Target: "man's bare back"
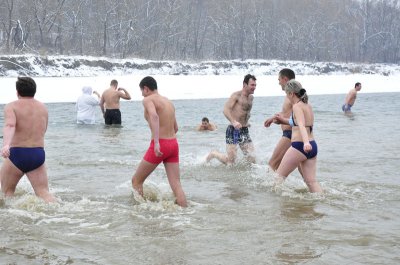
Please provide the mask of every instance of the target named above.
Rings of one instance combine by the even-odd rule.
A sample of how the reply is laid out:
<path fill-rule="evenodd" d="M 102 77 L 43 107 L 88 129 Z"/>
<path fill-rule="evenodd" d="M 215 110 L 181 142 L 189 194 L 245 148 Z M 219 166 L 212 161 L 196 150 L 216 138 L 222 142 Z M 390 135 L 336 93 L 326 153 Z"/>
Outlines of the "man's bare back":
<path fill-rule="evenodd" d="M 103 92 L 102 97 L 104 101 L 104 107 L 107 109 L 119 109 L 120 107 L 120 101 L 121 95 L 120 91 L 115 90 L 115 88 L 111 87 L 109 88 Z"/>
<path fill-rule="evenodd" d="M 18 100 L 10 103 L 5 107 L 5 111 L 7 116 L 11 115 L 11 117 L 14 116 L 16 121 L 15 128 L 15 132 L 10 144 L 10 146 L 21 147 L 44 147 L 44 136 L 47 128 L 48 118 L 48 113 L 46 108 L 44 104 L 32 98 L 22 98 Z"/>
<path fill-rule="evenodd" d="M 120 99 L 122 98 L 128 100 L 132 99 L 129 93 L 126 89 L 122 88 L 118 88 L 118 80 L 112 80 L 108 89 L 103 92 L 101 99 L 99 104 L 105 120 L 105 125 L 121 125 L 122 122 L 120 108 Z"/>
<path fill-rule="evenodd" d="M 147 76 L 141 80 L 139 86 L 142 92 L 144 109 L 144 116 L 148 123 L 151 131 L 152 139 L 149 148 L 144 156 L 132 178 L 132 185 L 133 189 L 143 196 L 143 184 L 146 179 L 156 168 L 162 162 L 164 165 L 168 180 L 172 190 L 176 198 L 176 203 L 183 207 L 187 207 L 187 203 L 186 196 L 182 188 L 180 181 L 179 156 L 179 146 L 176 137 L 176 133 L 178 130 L 175 114 L 175 109 L 171 101 L 164 97 L 158 94 L 157 83 L 153 77 Z"/>
<path fill-rule="evenodd" d="M 16 186 L 25 173 L 34 189 L 36 195 L 40 197 L 47 202 L 54 202 L 55 198 L 49 193 L 47 171 L 45 165 L 44 136 L 47 129 L 48 121 L 48 112 L 44 104 L 34 99 L 36 91 L 36 84 L 32 78 L 28 77 L 19 77 L 16 84 L 18 99 L 6 105 L 4 112 L 3 145 L 1 150 L 1 154 L 5 159 L 1 167 L 0 171 L 1 189 L 6 196 L 12 196 L 15 192 Z"/>
<path fill-rule="evenodd" d="M 158 94 L 153 94 L 143 99 L 143 103 L 145 107 L 144 115 L 150 126 L 151 126 L 150 120 L 151 118 L 149 114 L 149 108 L 155 107 L 156 112 L 159 118 L 159 138 L 165 139 L 174 138 L 176 137 L 176 130 L 175 109 L 171 101 L 164 97 Z M 152 139 L 154 139 L 154 135 L 152 133 Z"/>

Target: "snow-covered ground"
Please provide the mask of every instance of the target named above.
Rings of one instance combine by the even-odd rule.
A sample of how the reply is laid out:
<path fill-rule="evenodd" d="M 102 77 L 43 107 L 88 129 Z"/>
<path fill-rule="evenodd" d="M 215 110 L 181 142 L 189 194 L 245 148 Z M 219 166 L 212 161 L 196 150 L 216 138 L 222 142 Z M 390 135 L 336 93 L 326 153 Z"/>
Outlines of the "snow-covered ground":
<path fill-rule="evenodd" d="M 74 102 L 81 93 L 82 86 L 89 85 L 100 93 L 106 89 L 112 79 L 117 79 L 120 86 L 126 88 L 132 95 L 133 100 L 142 100 L 138 85 L 141 79 L 148 74 L 154 76 L 158 82 L 160 93 L 172 99 L 223 98 L 229 97 L 231 93 L 241 89 L 244 74 L 251 73 L 257 76 L 257 88 L 254 96 L 284 96 L 277 79 L 279 70 L 283 68 L 292 68 L 296 73 L 296 79 L 300 81 L 310 94 L 340 94 L 345 93 L 354 86 L 355 81 L 364 84 L 361 93 L 386 92 L 400 92 L 400 66 L 391 64 L 368 64 L 308 62 L 251 60 L 243 61 L 213 61 L 193 63 L 165 61 L 161 62 L 138 59 L 126 59 L 122 60 L 92 57 L 75 57 L 58 56 L 38 57 L 34 55 L 25 55 L 21 56 L 0 56 L 0 87 L 0 105 L 16 99 L 15 80 L 18 75 L 28 75 L 34 77 L 38 86 L 36 98 L 44 102 Z"/>
<path fill-rule="evenodd" d="M 223 75 L 241 75 L 250 72 L 256 75 L 272 75 L 276 74 L 278 70 L 285 67 L 293 69 L 298 75 L 317 75 L 376 74 L 388 76 L 399 73 L 400 66 L 396 64 L 368 64 L 346 63 L 320 62 L 285 61 L 269 60 L 250 60 L 242 61 L 238 60 L 226 61 L 206 61 L 195 63 L 176 61 L 154 61 L 139 59 L 113 59 L 102 57 L 78 56 L 48 56 L 26 55 L 0 56 L 0 76 L 10 76 L 27 75 L 45 77 L 84 77 L 117 75 L 115 76 L 132 75 Z"/>

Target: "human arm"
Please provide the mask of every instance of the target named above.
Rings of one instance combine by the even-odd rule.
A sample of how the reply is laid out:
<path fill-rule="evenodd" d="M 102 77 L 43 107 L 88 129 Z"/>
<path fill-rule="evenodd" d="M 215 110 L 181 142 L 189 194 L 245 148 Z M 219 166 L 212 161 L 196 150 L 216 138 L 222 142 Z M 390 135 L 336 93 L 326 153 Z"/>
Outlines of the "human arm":
<path fill-rule="evenodd" d="M 147 112 L 148 121 L 152 135 L 154 143 L 154 151 L 157 157 L 158 157 L 162 156 L 162 152 L 160 151 L 159 136 L 159 117 L 157 113 L 156 108 L 152 100 L 146 98 L 143 100 L 144 110 L 146 114 Z M 176 126 L 176 131 L 177 129 L 177 124 Z M 176 120 L 175 123 L 176 125 Z"/>
<path fill-rule="evenodd" d="M 93 91 L 93 94 L 97 96 L 99 100 L 101 98 L 100 94 L 96 91 Z"/>
<path fill-rule="evenodd" d="M 274 116 L 269 118 L 266 120 L 265 119 L 264 126 L 267 127 L 271 127 L 269 126 L 273 123 L 275 123 L 275 114 Z"/>
<path fill-rule="evenodd" d="M 273 123 L 278 124 L 282 124 L 289 125 L 289 120 L 288 116 L 290 116 L 290 112 L 292 111 L 292 105 L 287 97 L 285 97 L 282 107 L 282 108 L 281 112 L 275 114 L 264 122 L 264 126 L 267 127 L 268 127 Z"/>
<path fill-rule="evenodd" d="M 129 100 L 131 99 L 131 97 L 129 93 L 126 89 L 122 88 L 118 88 L 118 90 L 120 93 L 119 92 L 120 97 L 124 99 Z"/>
<path fill-rule="evenodd" d="M 355 100 L 356 95 L 356 91 L 352 89 L 347 95 L 345 100 L 345 104 L 348 104 L 353 105 L 353 104 Z"/>
<path fill-rule="evenodd" d="M 100 105 L 100 101 L 101 99 L 100 97 L 88 96 L 85 98 L 85 102 L 87 105 L 94 106 Z"/>
<path fill-rule="evenodd" d="M 236 93 L 235 93 L 231 95 L 231 96 L 225 104 L 224 107 L 223 113 L 230 123 L 237 129 L 241 128 L 242 126 L 238 121 L 237 122 L 233 116 L 233 110 L 238 100 Z"/>
<path fill-rule="evenodd" d="M 104 102 L 105 104 L 104 93 L 101 97 L 99 105 L 101 110 L 103 114 L 103 117 L 105 113 Z"/>
<path fill-rule="evenodd" d="M 16 116 L 13 109 L 11 105 L 10 106 L 9 104 L 5 106 L 4 111 L 4 118 L 3 139 L 3 146 L 1 150 L 1 154 L 4 158 L 8 158 L 10 154 L 10 145 L 15 133 L 16 125 Z"/>
<path fill-rule="evenodd" d="M 174 130 L 176 134 L 178 131 L 178 125 L 176 120 L 175 118 L 174 125 Z"/>
<path fill-rule="evenodd" d="M 274 123 L 279 124 L 281 124 L 290 125 L 289 120 L 289 118 L 287 118 L 281 113 L 277 113 L 276 115 L 275 113 L 274 119 Z"/>

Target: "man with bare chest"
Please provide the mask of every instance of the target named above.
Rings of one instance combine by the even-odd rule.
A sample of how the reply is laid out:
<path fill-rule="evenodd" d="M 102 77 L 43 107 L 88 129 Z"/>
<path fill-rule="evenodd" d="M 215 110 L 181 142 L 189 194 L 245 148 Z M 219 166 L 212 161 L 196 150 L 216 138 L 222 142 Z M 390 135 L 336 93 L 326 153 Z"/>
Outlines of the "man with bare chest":
<path fill-rule="evenodd" d="M 253 95 L 256 88 L 256 80 L 255 76 L 249 74 L 244 77 L 242 90 L 233 93 L 225 104 L 223 112 L 230 123 L 226 130 L 226 155 L 217 151 L 212 151 L 207 157 L 207 162 L 211 161 L 214 157 L 224 164 L 231 164 L 235 162 L 237 155 L 237 145 L 238 145 L 249 162 L 255 163 L 254 148 L 249 132 L 248 127 L 250 126 L 249 121 L 254 97 Z"/>

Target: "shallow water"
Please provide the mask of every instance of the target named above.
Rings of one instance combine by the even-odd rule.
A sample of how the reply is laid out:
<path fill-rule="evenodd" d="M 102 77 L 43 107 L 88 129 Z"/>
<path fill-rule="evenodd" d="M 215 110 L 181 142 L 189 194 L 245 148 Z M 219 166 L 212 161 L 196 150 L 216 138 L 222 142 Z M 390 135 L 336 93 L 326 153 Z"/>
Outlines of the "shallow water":
<path fill-rule="evenodd" d="M 400 93 L 382 93 L 377 94 L 359 94 L 351 116 L 345 116 L 340 110 L 344 95 L 321 95 L 309 97 L 315 112 L 314 130 L 319 149 L 317 177 L 325 191 L 325 195 L 315 195 L 308 192 L 298 173 L 294 172 L 280 188 L 272 187 L 273 173 L 267 173 L 267 161 L 281 135 L 280 129 L 276 126 L 267 129 L 263 127 L 264 119 L 280 109 L 284 97 L 255 97 L 250 132 L 256 149 L 257 165 L 248 165 L 241 158 L 236 166 L 226 167 L 214 161 L 210 164 L 204 164 L 205 156 L 213 149 L 225 150 L 224 136 L 227 123 L 222 113 L 225 99 L 205 100 L 174 100 L 179 127 L 178 138 L 180 144 L 181 178 L 190 205 L 186 210 L 175 205 L 162 165 L 150 176 L 145 185 L 146 201 L 134 196 L 130 183 L 132 175 L 148 146 L 150 133 L 143 116 L 143 109 L 140 102 L 122 102 L 123 128 L 108 128 L 100 124 L 92 126 L 79 126 L 75 124 L 75 106 L 71 103 L 48 104 L 50 120 L 46 140 L 46 160 L 51 191 L 57 196 L 59 203 L 47 205 L 35 197 L 26 177 L 20 182 L 15 198 L 0 198 L 0 264 L 263 264 L 399 264 L 400 222 L 399 140 L 398 104 Z M 195 132 L 194 128 L 205 115 L 218 125 L 218 130 L 213 132 Z"/>

